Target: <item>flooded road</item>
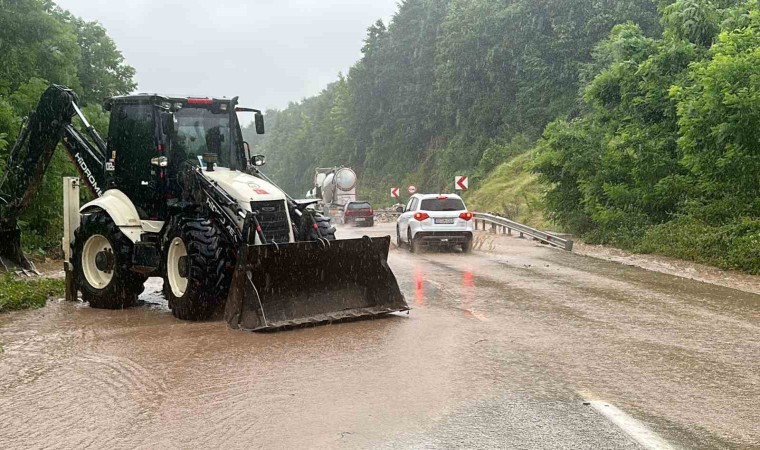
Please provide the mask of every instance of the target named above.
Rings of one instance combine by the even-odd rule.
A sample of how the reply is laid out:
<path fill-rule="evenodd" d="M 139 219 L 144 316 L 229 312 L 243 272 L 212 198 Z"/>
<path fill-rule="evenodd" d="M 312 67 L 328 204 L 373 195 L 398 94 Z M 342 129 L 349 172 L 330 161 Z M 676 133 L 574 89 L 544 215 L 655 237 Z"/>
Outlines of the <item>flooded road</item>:
<path fill-rule="evenodd" d="M 413 254 L 393 248 L 389 261 L 412 309 L 411 314 L 268 334 L 256 334 L 229 330 L 223 322 L 190 323 L 174 320 L 160 294 L 160 280 L 150 280 L 140 307 L 122 311 L 93 310 L 82 304 L 53 301 L 41 310 L 0 315 L 0 448 L 70 448 L 74 447 L 153 448 L 223 447 L 234 448 L 640 448 L 633 436 L 585 403 L 598 400 L 610 403 L 674 446 L 690 448 L 743 448 L 760 446 L 760 295 L 748 293 L 549 249 L 525 240 L 503 237 L 506 251 L 466 255 L 454 253 Z M 371 230 L 340 229 L 340 237 L 393 234 L 392 225 L 380 224 Z"/>

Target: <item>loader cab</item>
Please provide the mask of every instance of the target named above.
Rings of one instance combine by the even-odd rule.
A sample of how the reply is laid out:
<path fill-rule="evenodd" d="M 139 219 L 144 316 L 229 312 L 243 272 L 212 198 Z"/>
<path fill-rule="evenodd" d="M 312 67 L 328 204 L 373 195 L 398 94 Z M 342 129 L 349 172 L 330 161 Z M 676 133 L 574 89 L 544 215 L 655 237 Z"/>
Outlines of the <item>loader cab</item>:
<path fill-rule="evenodd" d="M 107 146 L 110 165 L 109 186 L 128 192 L 142 219 L 163 220 L 167 215 L 166 205 L 168 200 L 179 197 L 177 178 L 183 164 L 188 163 L 206 168 L 205 154 L 214 154 L 217 166 L 241 171 L 246 169 L 246 164 L 241 131 L 235 112 L 236 99 L 221 99 L 186 97 L 171 97 L 152 94 L 140 94 L 128 96 L 113 97 L 105 102 L 105 109 L 111 113 Z"/>

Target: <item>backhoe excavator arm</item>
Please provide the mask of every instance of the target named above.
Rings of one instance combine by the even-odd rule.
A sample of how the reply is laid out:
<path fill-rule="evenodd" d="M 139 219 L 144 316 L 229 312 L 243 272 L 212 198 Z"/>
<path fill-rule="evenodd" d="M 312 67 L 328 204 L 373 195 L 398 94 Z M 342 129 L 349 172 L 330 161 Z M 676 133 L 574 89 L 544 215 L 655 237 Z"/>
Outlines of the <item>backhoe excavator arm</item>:
<path fill-rule="evenodd" d="M 0 261 L 7 268 L 9 264 L 21 266 L 26 269 L 33 269 L 32 265 L 23 255 L 20 245 L 20 232 L 18 226 L 18 220 L 34 198 L 40 186 L 45 172 L 49 165 L 58 142 L 62 142 L 69 156 L 74 163 L 86 185 L 94 195 L 101 196 L 105 189 L 106 145 L 83 115 L 77 105 L 78 98 L 74 92 L 64 86 L 52 85 L 42 95 L 35 110 L 30 114 L 9 154 L 0 183 Z M 71 120 L 74 115 L 79 116 L 90 139 L 85 138 L 72 124 Z"/>

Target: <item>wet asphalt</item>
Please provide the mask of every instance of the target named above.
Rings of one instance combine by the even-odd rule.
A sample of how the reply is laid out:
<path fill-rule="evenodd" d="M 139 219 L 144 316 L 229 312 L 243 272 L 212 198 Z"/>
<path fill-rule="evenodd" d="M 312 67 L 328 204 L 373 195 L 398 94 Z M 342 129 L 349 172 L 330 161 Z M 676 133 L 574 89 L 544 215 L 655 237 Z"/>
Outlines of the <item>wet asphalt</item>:
<path fill-rule="evenodd" d="M 413 311 L 380 319 L 261 334 L 229 330 L 222 321 L 195 323 L 174 320 L 160 294 L 161 280 L 150 280 L 139 307 L 121 311 L 93 310 L 85 304 L 53 301 L 41 310 L 0 315 L 0 448 L 549 448 L 642 448 L 633 436 L 585 403 L 594 399 L 608 402 L 675 448 L 760 448 L 760 295 L 730 289 L 563 252 L 523 239 L 500 237 L 499 250 L 465 255 L 458 252 L 432 252 L 419 255 L 393 247 L 388 260 Z M 338 237 L 395 234 L 392 224 L 379 224 L 371 229 L 341 228 Z"/>

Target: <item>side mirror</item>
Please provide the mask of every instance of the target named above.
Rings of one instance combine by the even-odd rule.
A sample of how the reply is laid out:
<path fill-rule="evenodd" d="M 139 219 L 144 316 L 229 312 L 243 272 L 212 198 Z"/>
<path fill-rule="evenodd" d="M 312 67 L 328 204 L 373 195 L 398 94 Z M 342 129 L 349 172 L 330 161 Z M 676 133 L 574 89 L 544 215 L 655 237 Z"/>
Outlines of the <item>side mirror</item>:
<path fill-rule="evenodd" d="M 257 167 L 261 167 L 261 166 L 265 165 L 265 156 L 263 155 L 254 155 L 251 159 L 251 164 Z"/>
<path fill-rule="evenodd" d="M 151 165 L 162 168 L 164 168 L 168 166 L 168 158 L 164 156 L 160 156 L 162 157 L 155 157 L 151 159 Z"/>
<path fill-rule="evenodd" d="M 255 115 L 255 125 L 256 133 L 260 135 L 265 133 L 264 118 L 263 114 L 260 112 L 256 112 Z"/>

